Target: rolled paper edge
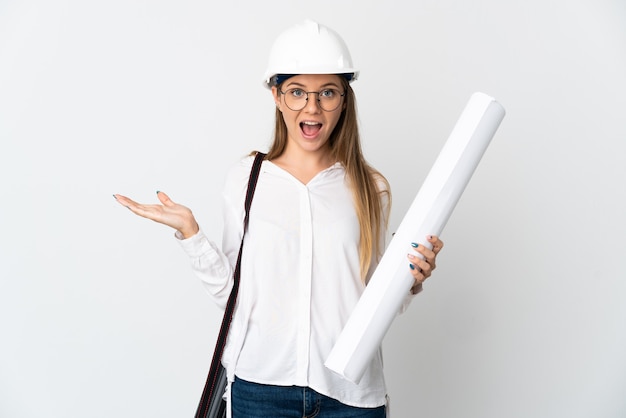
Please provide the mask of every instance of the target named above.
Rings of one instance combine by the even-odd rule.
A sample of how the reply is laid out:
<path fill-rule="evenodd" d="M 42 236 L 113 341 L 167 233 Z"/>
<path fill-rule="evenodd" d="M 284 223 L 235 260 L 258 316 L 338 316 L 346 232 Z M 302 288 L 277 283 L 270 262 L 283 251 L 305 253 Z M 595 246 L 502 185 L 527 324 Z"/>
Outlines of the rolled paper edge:
<path fill-rule="evenodd" d="M 394 318 L 400 310 L 406 296 L 413 284 L 413 278 L 408 269 L 406 253 L 411 242 L 418 242 L 431 248 L 430 242 L 422 242 L 427 234 L 440 235 L 484 153 L 505 115 L 505 110 L 495 99 L 483 93 L 477 92 L 472 95 L 434 164 L 397 230 L 367 286 L 324 364 L 328 368 L 354 383 L 359 383 L 372 357 L 380 345 Z"/>

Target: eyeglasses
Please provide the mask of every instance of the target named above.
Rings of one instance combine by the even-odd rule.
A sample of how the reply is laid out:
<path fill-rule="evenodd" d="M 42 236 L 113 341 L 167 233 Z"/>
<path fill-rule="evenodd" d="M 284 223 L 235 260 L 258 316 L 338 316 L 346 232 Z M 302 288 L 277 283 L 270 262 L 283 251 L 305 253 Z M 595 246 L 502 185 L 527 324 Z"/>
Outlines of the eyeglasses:
<path fill-rule="evenodd" d="M 308 94 L 317 94 L 317 100 L 322 110 L 330 112 L 336 110 L 340 105 L 343 97 L 345 93 L 341 93 L 335 89 L 323 89 L 318 92 L 307 92 L 299 88 L 293 88 L 286 91 L 287 92 L 280 91 L 280 93 L 284 95 L 285 103 L 290 110 L 297 111 L 302 110 L 306 105 L 308 101 Z"/>

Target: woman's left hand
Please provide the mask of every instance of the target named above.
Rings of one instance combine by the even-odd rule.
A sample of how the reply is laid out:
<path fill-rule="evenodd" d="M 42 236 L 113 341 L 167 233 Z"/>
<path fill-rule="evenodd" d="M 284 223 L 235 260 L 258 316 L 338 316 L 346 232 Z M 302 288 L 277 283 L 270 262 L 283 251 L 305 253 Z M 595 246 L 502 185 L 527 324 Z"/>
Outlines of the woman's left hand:
<path fill-rule="evenodd" d="M 431 276 L 432 272 L 436 267 L 436 257 L 443 247 L 443 242 L 436 236 L 431 235 L 426 238 L 432 245 L 432 250 L 422 245 L 413 242 L 411 250 L 419 252 L 423 257 L 422 259 L 414 255 L 410 252 L 407 256 L 409 260 L 409 267 L 412 274 L 416 281 L 410 291 L 414 294 L 417 293 L 420 289 L 424 281 Z"/>

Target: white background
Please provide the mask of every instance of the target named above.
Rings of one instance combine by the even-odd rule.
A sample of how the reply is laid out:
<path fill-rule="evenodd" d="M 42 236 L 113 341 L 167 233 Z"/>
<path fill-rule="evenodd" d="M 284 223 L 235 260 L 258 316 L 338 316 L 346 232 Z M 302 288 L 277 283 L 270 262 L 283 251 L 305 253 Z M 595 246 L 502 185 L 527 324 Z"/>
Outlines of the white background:
<path fill-rule="evenodd" d="M 620 0 L 535 0 L 508 2 L 494 0 L 352 1 L 214 1 L 82 0 L 32 1 L 1 0 L 0 15 L 0 417 L 188 417 L 193 415 L 205 378 L 221 314 L 196 280 L 170 229 L 136 217 L 115 202 L 112 193 L 123 193 L 143 202 L 156 202 L 156 189 L 191 207 L 208 235 L 219 241 L 221 229 L 219 197 L 226 169 L 253 149 L 266 150 L 272 133 L 273 101 L 260 82 L 272 40 L 285 28 L 310 16 L 342 33 L 362 74 L 355 84 L 366 156 L 391 182 L 394 199 L 391 227 L 397 226 L 473 91 L 482 91 L 502 102 L 508 113 L 442 235 L 446 245 L 436 273 L 406 314 L 396 319 L 385 340 L 386 373 L 395 417 L 528 417 L 626 417 L 626 123 L 626 4 Z"/>

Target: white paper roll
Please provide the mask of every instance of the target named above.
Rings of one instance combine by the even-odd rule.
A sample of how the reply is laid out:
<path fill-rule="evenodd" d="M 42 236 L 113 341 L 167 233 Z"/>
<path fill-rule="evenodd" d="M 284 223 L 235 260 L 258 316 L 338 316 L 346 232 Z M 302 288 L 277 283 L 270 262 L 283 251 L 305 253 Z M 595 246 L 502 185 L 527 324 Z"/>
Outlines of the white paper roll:
<path fill-rule="evenodd" d="M 505 109 L 491 97 L 482 93 L 474 93 L 471 97 L 439 155 L 387 248 L 369 283 L 346 324 L 339 338 L 325 362 L 325 366 L 352 382 L 358 384 L 374 354 L 379 348 L 385 335 L 403 303 L 414 282 L 409 270 L 406 256 L 412 241 L 433 248 L 424 238 L 429 234 L 440 235 L 451 214 L 491 140 L 505 115 Z"/>

